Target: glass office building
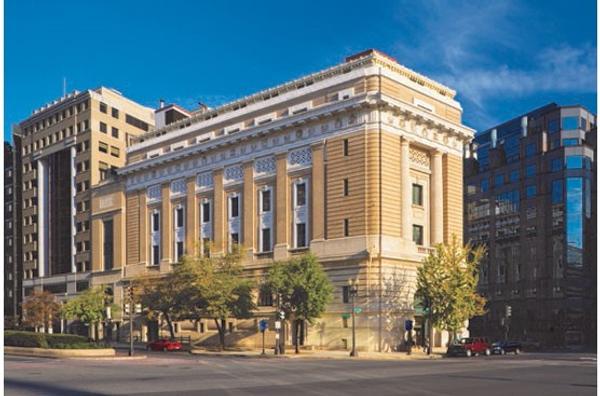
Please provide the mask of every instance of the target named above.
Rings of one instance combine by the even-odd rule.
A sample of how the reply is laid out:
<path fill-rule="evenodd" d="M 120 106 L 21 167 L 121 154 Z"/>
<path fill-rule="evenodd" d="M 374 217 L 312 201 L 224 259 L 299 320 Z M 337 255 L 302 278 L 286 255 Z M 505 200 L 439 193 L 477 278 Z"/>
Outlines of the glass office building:
<path fill-rule="evenodd" d="M 506 337 L 537 342 L 547 346 L 578 345 L 596 345 L 596 225 L 594 208 L 596 199 L 596 116 L 581 106 L 562 106 L 552 103 L 477 134 L 465 154 L 465 239 L 477 244 L 485 244 L 489 251 L 480 272 L 480 291 L 489 301 L 486 315 L 471 320 L 471 334 L 502 338 Z M 509 305 L 513 314 L 505 317 Z"/>

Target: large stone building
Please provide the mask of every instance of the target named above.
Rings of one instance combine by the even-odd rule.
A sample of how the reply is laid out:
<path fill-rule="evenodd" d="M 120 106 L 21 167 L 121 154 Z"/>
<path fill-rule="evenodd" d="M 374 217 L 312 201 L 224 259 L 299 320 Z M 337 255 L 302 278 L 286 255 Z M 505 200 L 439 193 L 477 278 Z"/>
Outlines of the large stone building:
<path fill-rule="evenodd" d="M 594 209 L 596 204 L 596 116 L 582 107 L 550 104 L 477 134 L 465 160 L 465 238 L 488 246 L 488 256 L 481 271 L 480 290 L 488 300 L 488 314 L 472 320 L 470 330 L 475 334 L 501 338 L 506 337 L 529 340 L 548 345 L 590 345 L 596 343 L 596 214 Z M 507 308 L 512 314 L 507 318 Z"/>
<path fill-rule="evenodd" d="M 453 234 L 462 240 L 463 146 L 473 138 L 473 131 L 461 123 L 462 110 L 454 91 L 397 63 L 394 59 L 372 49 L 347 58 L 343 63 L 212 109 L 202 108 L 191 113 L 173 105 L 159 108 L 155 117 L 158 128 L 145 134 L 127 150 L 127 165 L 92 190 L 92 253 L 90 261 L 93 283 L 113 286 L 117 303 L 122 301 L 122 286 L 138 275 L 166 273 L 184 254 L 219 254 L 240 243 L 246 253 L 243 263 L 247 275 L 260 280 L 274 260 L 284 260 L 311 250 L 321 261 L 335 287 L 334 299 L 317 325 L 304 329 L 305 343 L 325 348 L 344 348 L 350 337 L 348 322 L 341 315 L 349 311 L 348 279 L 359 281 L 358 303 L 363 309 L 357 320 L 359 349 L 389 350 L 402 342 L 404 319 L 414 317 L 413 297 L 416 269 L 433 244 L 450 240 Z M 240 342 L 256 333 L 256 319 L 273 315 L 272 300 L 266 296 L 258 297 L 260 307 L 253 320 L 230 321 L 229 328 Z M 197 250 L 203 240 L 212 242 L 213 251 Z M 208 330 L 209 321 L 195 324 L 200 334 Z M 443 343 L 438 334 L 436 344 Z"/>
<path fill-rule="evenodd" d="M 115 90 L 102 87 L 97 89 L 71 93 L 34 111 L 31 116 L 14 127 L 13 134 L 15 142 L 19 142 L 20 148 L 17 152 L 21 180 L 18 190 L 21 194 L 15 224 L 21 236 L 18 244 L 22 250 L 16 259 L 22 260 L 23 278 L 23 294 L 27 297 L 34 289 L 50 291 L 64 298 L 88 287 L 91 269 L 92 242 L 91 233 L 91 187 L 106 177 L 116 168 L 124 165 L 126 160 L 126 148 L 132 139 L 146 132 L 154 125 L 154 111 L 126 98 Z"/>

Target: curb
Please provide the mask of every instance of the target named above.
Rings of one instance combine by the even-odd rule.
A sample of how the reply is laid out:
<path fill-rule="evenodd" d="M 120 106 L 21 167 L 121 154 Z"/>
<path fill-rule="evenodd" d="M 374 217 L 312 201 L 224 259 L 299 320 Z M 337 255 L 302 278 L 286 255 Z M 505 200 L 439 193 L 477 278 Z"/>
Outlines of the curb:
<path fill-rule="evenodd" d="M 256 353 L 232 352 L 231 353 L 223 352 L 214 352 L 199 350 L 191 350 L 189 353 L 196 356 L 219 357 L 251 358 L 266 359 L 308 359 L 331 360 L 363 360 L 396 361 L 421 361 L 438 360 L 444 357 L 439 355 L 413 357 L 397 356 L 392 355 L 388 356 L 364 356 L 352 357 L 344 355 L 335 356 L 309 353 L 311 354 L 293 354 L 295 353 L 280 355 L 269 354 L 263 355 Z"/>

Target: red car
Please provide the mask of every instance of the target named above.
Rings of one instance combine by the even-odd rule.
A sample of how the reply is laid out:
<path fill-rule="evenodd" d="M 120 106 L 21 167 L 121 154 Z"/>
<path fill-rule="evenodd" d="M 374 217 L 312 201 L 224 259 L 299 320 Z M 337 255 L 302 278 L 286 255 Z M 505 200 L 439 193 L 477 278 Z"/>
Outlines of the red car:
<path fill-rule="evenodd" d="M 476 355 L 484 355 L 489 356 L 491 353 L 491 346 L 487 338 L 483 337 L 472 337 L 468 338 L 462 338 L 456 343 L 449 345 L 447 352 L 447 356 L 451 356 L 462 355 L 469 357 Z"/>
<path fill-rule="evenodd" d="M 148 343 L 146 347 L 147 350 L 162 351 L 173 351 L 182 349 L 182 345 L 179 341 L 164 339 L 160 339 Z"/>

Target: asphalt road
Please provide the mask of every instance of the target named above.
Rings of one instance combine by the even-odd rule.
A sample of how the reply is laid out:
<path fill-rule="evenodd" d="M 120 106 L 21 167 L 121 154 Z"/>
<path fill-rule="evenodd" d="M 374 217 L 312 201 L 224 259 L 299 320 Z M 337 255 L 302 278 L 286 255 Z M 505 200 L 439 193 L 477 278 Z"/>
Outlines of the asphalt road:
<path fill-rule="evenodd" d="M 429 361 L 397 361 L 239 358 L 227 357 L 201 357 L 178 353 L 150 353 L 147 359 L 126 361 L 62 360 L 5 356 L 5 395 L 195 395 L 199 394 L 216 395 L 357 395 L 366 396 L 389 395 L 481 395 L 492 396 L 545 395 L 595 395 L 597 390 L 596 371 L 596 355 L 584 354 L 523 354 L 519 356 L 500 356 L 468 358 L 452 358 Z"/>

